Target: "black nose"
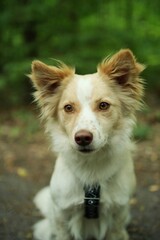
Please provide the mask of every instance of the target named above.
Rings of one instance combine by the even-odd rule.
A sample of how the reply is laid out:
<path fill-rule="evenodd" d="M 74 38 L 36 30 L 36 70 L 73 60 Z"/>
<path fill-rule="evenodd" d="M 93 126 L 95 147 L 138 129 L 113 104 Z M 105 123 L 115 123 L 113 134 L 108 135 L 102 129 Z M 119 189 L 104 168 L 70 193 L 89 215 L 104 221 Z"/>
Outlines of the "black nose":
<path fill-rule="evenodd" d="M 86 146 L 88 145 L 92 142 L 93 138 L 93 134 L 90 132 L 86 130 L 82 130 L 78 131 L 75 135 L 75 141 L 78 145 L 82 146 Z"/>

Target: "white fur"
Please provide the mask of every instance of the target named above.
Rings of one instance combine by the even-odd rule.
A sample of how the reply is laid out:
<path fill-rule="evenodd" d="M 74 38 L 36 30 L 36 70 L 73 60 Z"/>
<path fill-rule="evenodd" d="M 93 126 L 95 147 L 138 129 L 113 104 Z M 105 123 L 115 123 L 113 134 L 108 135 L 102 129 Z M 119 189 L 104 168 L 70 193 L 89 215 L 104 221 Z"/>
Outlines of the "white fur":
<path fill-rule="evenodd" d="M 134 146 L 130 139 L 134 121 L 132 115 L 128 116 L 124 114 L 118 94 L 108 85 L 101 80 L 98 74 L 92 74 L 83 76 L 75 75 L 68 84 L 64 90 L 61 96 L 58 107 L 58 118 L 49 118 L 47 124 L 47 130 L 51 137 L 54 150 L 58 155 L 54 171 L 51 179 L 50 186 L 40 191 L 35 197 L 34 202 L 46 219 L 34 225 L 34 237 L 39 240 L 72 240 L 87 240 L 93 238 L 97 240 L 128 240 L 128 235 L 125 228 L 129 220 L 129 200 L 135 188 L 135 178 L 132 160 L 132 151 Z M 100 183 L 101 188 L 100 205 L 99 210 L 101 216 L 97 219 L 88 219 L 84 218 L 84 184 Z M 91 146 L 93 151 L 89 153 L 84 153 L 80 152 L 74 138 L 76 133 L 81 130 L 85 130 L 93 133 L 93 140 Z M 109 112 L 103 113 L 99 111 L 97 106 L 100 101 L 108 101 L 111 105 Z M 74 113 L 65 113 L 63 106 L 68 103 L 74 104 L 75 109 Z"/>
<path fill-rule="evenodd" d="M 83 129 L 84 129 L 92 133 L 94 137 L 93 140 L 93 146 L 94 144 L 96 148 L 98 148 L 105 144 L 107 139 L 103 133 L 103 130 L 95 114 L 92 110 L 91 106 L 91 102 L 93 91 L 92 92 L 93 86 L 93 82 L 92 84 L 93 76 L 94 75 L 86 75 L 82 77 L 77 75 L 76 77 L 77 83 L 77 88 L 76 92 L 78 100 L 80 103 L 81 108 L 81 112 L 76 122 L 75 127 L 73 130 L 73 140 L 74 138 L 75 133 Z"/>

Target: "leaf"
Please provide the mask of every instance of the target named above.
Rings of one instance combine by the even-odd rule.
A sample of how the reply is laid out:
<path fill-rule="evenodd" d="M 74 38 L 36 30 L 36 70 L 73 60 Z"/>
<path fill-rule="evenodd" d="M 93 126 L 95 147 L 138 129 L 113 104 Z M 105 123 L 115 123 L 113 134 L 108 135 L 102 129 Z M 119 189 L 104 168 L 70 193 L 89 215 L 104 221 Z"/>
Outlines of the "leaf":
<path fill-rule="evenodd" d="M 28 172 L 25 168 L 19 167 L 17 169 L 17 174 L 21 177 L 27 177 L 28 176 Z"/>
<path fill-rule="evenodd" d="M 130 203 L 132 205 L 136 205 L 138 202 L 137 198 L 133 197 L 135 198 L 131 198 Z"/>
<path fill-rule="evenodd" d="M 160 190 L 160 186 L 156 184 L 152 185 L 149 186 L 149 191 L 152 192 L 156 192 Z"/>

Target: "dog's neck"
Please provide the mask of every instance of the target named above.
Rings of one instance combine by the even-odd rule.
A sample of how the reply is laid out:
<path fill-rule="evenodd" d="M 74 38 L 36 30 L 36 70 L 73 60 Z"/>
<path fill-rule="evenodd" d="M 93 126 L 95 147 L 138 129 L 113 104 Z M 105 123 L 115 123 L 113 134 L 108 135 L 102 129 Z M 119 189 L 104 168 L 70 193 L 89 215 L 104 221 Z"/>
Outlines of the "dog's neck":
<path fill-rule="evenodd" d="M 61 158 L 65 160 L 64 163 L 67 167 L 77 179 L 83 186 L 87 185 L 92 186 L 96 184 L 96 183 L 100 183 L 99 184 L 105 180 L 106 181 L 116 172 L 118 168 L 121 163 L 118 158 L 114 159 L 115 163 L 115 165 L 111 164 L 111 158 L 113 162 L 113 156 L 111 157 L 107 152 L 102 154 L 101 153 L 97 154 L 96 153 L 91 155 L 91 156 L 86 155 L 86 156 L 81 155 L 79 156 L 73 154 L 72 157 L 70 154 L 70 157 L 68 161 L 66 161 L 65 156 Z"/>

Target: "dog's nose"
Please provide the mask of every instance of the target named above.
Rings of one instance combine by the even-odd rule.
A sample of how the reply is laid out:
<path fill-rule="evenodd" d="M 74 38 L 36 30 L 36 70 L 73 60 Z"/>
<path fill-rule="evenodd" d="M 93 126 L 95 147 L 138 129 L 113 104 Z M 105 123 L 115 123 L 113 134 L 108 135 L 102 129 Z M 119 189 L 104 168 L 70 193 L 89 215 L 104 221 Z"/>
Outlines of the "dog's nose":
<path fill-rule="evenodd" d="M 78 131 L 75 135 L 75 141 L 78 145 L 82 146 L 86 146 L 88 145 L 92 142 L 93 138 L 93 134 L 90 132 L 86 130 L 82 130 Z"/>

